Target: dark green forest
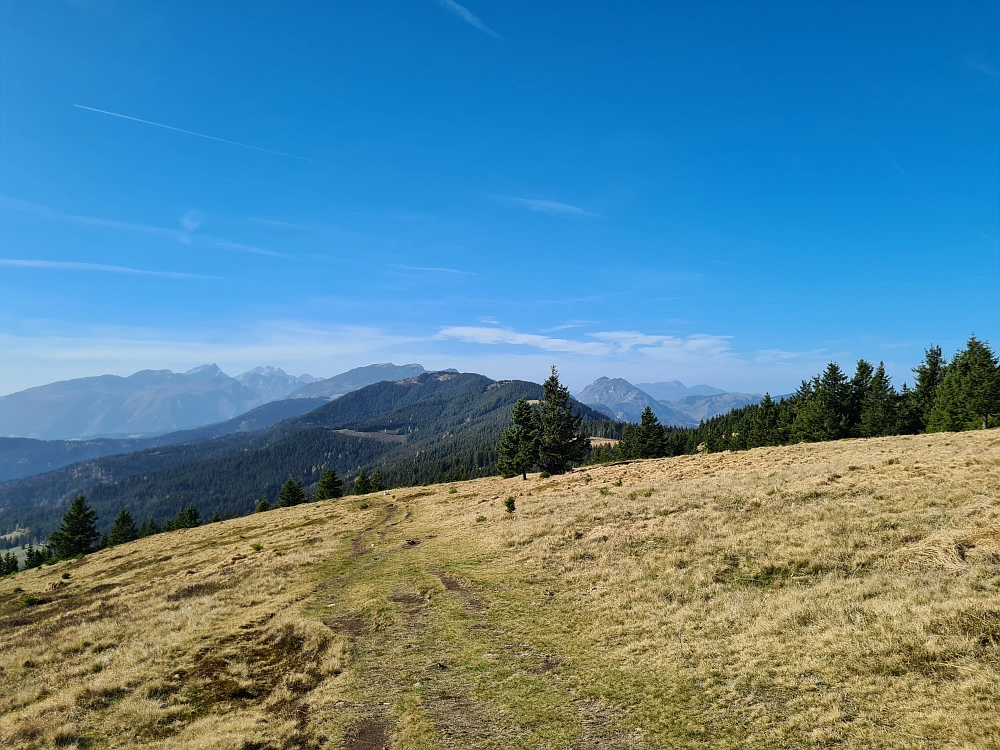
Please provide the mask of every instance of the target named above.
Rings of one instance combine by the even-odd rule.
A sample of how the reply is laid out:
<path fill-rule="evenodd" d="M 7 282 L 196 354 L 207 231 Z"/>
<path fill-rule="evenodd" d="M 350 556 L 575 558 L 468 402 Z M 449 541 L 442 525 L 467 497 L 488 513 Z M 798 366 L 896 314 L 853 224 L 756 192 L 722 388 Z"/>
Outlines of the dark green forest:
<path fill-rule="evenodd" d="M 876 366 L 865 360 L 858 361 L 850 377 L 833 361 L 820 374 L 803 382 L 792 396 L 776 402 L 768 395 L 758 404 L 746 406 L 703 422 L 697 429 L 665 428 L 663 446 L 651 456 L 638 436 L 642 426 L 621 425 L 620 443 L 613 448 L 601 445 L 593 450 L 590 460 L 595 463 L 625 459 L 690 454 L 702 451 L 744 450 L 757 447 L 785 445 L 795 443 L 988 428 L 1000 425 L 1000 366 L 988 344 L 973 337 L 947 362 L 940 347 L 929 347 L 922 362 L 914 369 L 914 387 L 903 386 L 897 391 L 886 374 L 883 363 Z"/>

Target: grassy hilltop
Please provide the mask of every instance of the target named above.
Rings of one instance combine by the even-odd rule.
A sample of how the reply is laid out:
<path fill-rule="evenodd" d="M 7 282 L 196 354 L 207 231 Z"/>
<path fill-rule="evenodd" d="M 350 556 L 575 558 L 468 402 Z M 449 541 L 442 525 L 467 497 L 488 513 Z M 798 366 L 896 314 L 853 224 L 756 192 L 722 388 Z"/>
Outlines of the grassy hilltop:
<path fill-rule="evenodd" d="M 801 445 L 595 467 L 548 479 L 485 479 L 298 506 L 157 536 L 0 580 L 0 747 L 321 748 L 415 748 L 910 747 L 1000 748 L 1000 433 L 983 431 Z M 508 495 L 517 501 L 513 515 L 503 509 Z"/>

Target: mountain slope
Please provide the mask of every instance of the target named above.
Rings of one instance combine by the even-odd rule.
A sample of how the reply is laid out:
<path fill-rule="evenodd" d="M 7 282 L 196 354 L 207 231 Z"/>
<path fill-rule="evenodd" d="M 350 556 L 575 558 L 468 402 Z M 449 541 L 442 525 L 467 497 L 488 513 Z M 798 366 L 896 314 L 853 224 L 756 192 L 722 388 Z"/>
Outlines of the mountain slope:
<path fill-rule="evenodd" d="M 697 426 L 698 422 L 687 415 L 657 400 L 624 379 L 601 377 L 589 385 L 576 396 L 581 403 L 602 405 L 611 411 L 616 419 L 636 423 L 640 421 L 642 411 L 649 406 L 663 424 L 670 426 L 690 427 Z"/>
<path fill-rule="evenodd" d="M 410 364 L 398 366 L 391 363 L 381 363 L 356 368 L 330 378 L 313 382 L 291 393 L 289 398 L 323 398 L 332 399 L 354 390 L 382 381 L 395 381 L 418 376 L 426 371 L 420 364 Z"/>
<path fill-rule="evenodd" d="M 1000 448 L 989 431 L 760 449 L 590 468 L 547 480 L 486 479 L 299 506 L 149 538 L 0 580 L 0 651 L 8 690 L 0 692 L 0 747 L 293 748 L 475 747 L 545 748 L 837 748 L 994 747 L 1000 684 L 996 679 L 998 629 L 996 567 L 1000 535 L 986 508 L 1000 504 Z M 513 514 L 502 507 L 508 495 L 517 501 Z"/>
<path fill-rule="evenodd" d="M 235 379 L 252 390 L 263 403 L 285 399 L 294 391 L 317 380 L 308 374 L 297 376 L 290 376 L 279 368 L 268 366 L 261 366 L 239 375 Z"/>
<path fill-rule="evenodd" d="M 683 414 L 696 423 L 721 414 L 725 414 L 746 405 L 759 403 L 763 397 L 756 394 L 734 393 L 722 393 L 722 394 L 706 396 L 700 395 L 693 395 L 677 400 L 666 402 L 665 405 L 675 411 Z"/>
<path fill-rule="evenodd" d="M 24 438 L 0 438 L 0 483 L 51 471 L 76 462 L 170 445 L 199 441 L 230 434 L 253 432 L 269 426 L 280 420 L 300 415 L 325 403 L 325 399 L 287 399 L 262 405 L 229 420 L 188 430 L 173 432 L 151 438 L 125 439 L 102 438 L 67 441 L 62 440 L 46 441 Z"/>
<path fill-rule="evenodd" d="M 349 480 L 362 468 L 381 464 L 387 481 L 395 485 L 438 481 L 455 476 L 483 476 L 495 470 L 495 444 L 509 423 L 510 408 L 519 397 L 540 398 L 542 386 L 524 381 L 495 382 L 478 374 L 441 372 L 395 382 L 380 382 L 346 395 L 298 417 L 286 419 L 256 433 L 224 435 L 214 439 L 156 448 L 74 464 L 50 473 L 0 484 L 0 528 L 30 527 L 43 537 L 56 526 L 66 500 L 78 492 L 85 492 L 106 525 L 121 507 L 127 507 L 138 518 L 171 516 L 180 504 L 196 502 L 203 515 L 245 513 L 266 493 L 274 501 L 281 483 L 292 474 L 308 485 L 317 481 L 324 464 Z M 577 410 L 590 420 L 604 422 L 606 417 L 579 404 Z"/>
<path fill-rule="evenodd" d="M 668 402 L 693 396 L 705 396 L 720 395 L 727 392 L 722 389 L 703 384 L 688 387 L 678 380 L 664 382 L 650 383 L 636 383 L 635 386 L 660 401 Z"/>

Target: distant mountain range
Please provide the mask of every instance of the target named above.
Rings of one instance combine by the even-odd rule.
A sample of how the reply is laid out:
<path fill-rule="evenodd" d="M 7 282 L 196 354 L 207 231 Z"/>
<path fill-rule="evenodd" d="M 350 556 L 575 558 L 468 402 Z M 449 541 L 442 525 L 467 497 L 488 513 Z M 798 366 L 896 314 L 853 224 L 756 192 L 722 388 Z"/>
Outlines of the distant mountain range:
<path fill-rule="evenodd" d="M 29 528 L 42 539 L 56 526 L 68 499 L 81 491 L 98 512 L 104 529 L 123 506 L 139 519 L 172 517 L 181 503 L 195 503 L 205 519 L 217 511 L 223 515 L 249 512 L 265 492 L 273 502 L 280 486 L 290 474 L 308 486 L 315 484 L 324 465 L 333 468 L 349 483 L 361 468 L 380 467 L 392 487 L 492 474 L 496 465 L 496 445 L 503 430 L 509 425 L 511 406 L 520 398 L 541 399 L 542 385 L 523 381 L 494 381 L 479 374 L 437 371 L 395 381 L 381 381 L 334 399 L 287 399 L 268 404 L 225 424 L 152 439 L 142 448 L 133 440 L 132 451 L 81 461 L 50 471 L 0 484 L 0 531 Z M 588 420 L 609 426 L 603 415 L 577 402 L 574 410 Z M 301 414 L 275 419 L 279 410 L 300 406 L 313 407 Z M 64 443 L 51 446 L 56 453 Z"/>
<path fill-rule="evenodd" d="M 319 380 L 309 375 L 292 376 L 273 366 L 257 367 L 234 378 L 221 371 L 217 365 L 204 365 L 182 373 L 165 370 L 144 370 L 127 377 L 108 375 L 61 381 L 0 397 L 0 435 L 48 440 L 140 438 L 195 428 L 235 418 L 258 406 L 285 399 L 333 398 L 382 380 L 399 380 L 426 372 L 420 364 L 396 365 L 386 363 L 357 368 L 325 380 Z"/>
<path fill-rule="evenodd" d="M 708 385 L 698 385 L 689 388 L 679 381 L 644 384 L 640 387 L 620 378 L 600 377 L 575 396 L 580 402 L 588 405 L 617 420 L 632 422 L 638 422 L 644 409 L 649 406 L 663 424 L 678 427 L 696 427 L 701 421 L 746 405 L 759 402 L 764 396 L 758 394 L 730 393 Z M 654 396 L 665 396 L 673 398 L 658 398 Z"/>

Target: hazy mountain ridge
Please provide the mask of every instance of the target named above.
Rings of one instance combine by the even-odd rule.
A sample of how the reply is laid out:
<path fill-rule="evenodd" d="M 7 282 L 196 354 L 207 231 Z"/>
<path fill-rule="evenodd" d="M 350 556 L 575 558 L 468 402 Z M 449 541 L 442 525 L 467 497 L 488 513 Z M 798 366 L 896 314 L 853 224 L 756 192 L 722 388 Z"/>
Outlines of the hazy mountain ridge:
<path fill-rule="evenodd" d="M 473 373 L 436 372 L 398 381 L 382 381 L 338 398 L 300 416 L 280 421 L 258 432 L 224 436 L 80 462 L 43 474 L 0 484 L 0 524 L 51 530 L 63 509 L 60 503 L 78 492 L 85 493 L 106 523 L 124 505 L 139 517 L 172 515 L 181 502 L 194 502 L 204 515 L 247 512 L 266 490 L 274 498 L 278 487 L 290 473 L 308 485 L 316 481 L 324 463 L 349 480 L 360 467 L 381 464 L 387 481 L 397 485 L 439 480 L 442 475 L 457 471 L 474 477 L 491 474 L 496 464 L 495 446 L 502 430 L 509 426 L 510 408 L 518 398 L 540 399 L 543 386 L 525 381 L 495 381 Z M 382 434 L 387 431 L 406 437 L 402 443 L 374 440 L 363 433 Z M 605 416 L 579 403 L 576 410 L 587 419 L 603 421 Z"/>
<path fill-rule="evenodd" d="M 215 364 L 199 366 L 181 374 L 167 370 L 143 370 L 126 377 L 106 375 L 55 382 L 0 397 L 0 435 L 48 440 L 145 438 L 230 420 L 260 405 L 288 398 L 332 398 L 381 380 L 395 380 L 424 373 L 422 365 L 414 364 L 400 366 L 384 363 L 357 368 L 325 380 L 318 380 L 310 375 L 291 376 L 279 368 L 263 365 L 231 378 Z"/>
<path fill-rule="evenodd" d="M 118 439 L 100 438 L 85 440 L 58 440 L 46 441 L 28 438 L 0 438 L 0 483 L 52 471 L 74 463 L 120 454 L 126 454 L 147 449 L 210 439 L 232 434 L 255 432 L 268 427 L 281 420 L 301 415 L 326 403 L 326 399 L 284 399 L 259 406 L 232 419 L 187 430 L 173 432 L 149 438 Z"/>
<path fill-rule="evenodd" d="M 288 398 L 322 398 L 333 399 L 350 392 L 381 381 L 394 381 L 419 376 L 427 371 L 422 365 L 414 363 L 398 366 L 391 363 L 379 363 L 352 369 L 327 379 L 317 380 L 289 394 Z"/>
<path fill-rule="evenodd" d="M 648 383 L 637 383 L 633 385 L 648 394 L 658 401 L 669 402 L 678 400 L 692 396 L 712 396 L 727 393 L 725 390 L 704 384 L 688 387 L 678 380 L 664 382 Z"/>
<path fill-rule="evenodd" d="M 678 381 L 643 384 L 661 394 L 687 394 L 671 400 L 657 399 L 648 391 L 623 379 L 602 377 L 590 384 L 576 396 L 583 402 L 611 413 L 618 419 L 638 423 L 645 407 L 649 406 L 664 425 L 684 427 L 695 427 L 702 421 L 747 405 L 759 402 L 763 397 L 757 394 L 731 393 L 705 384 L 689 387 Z"/>

